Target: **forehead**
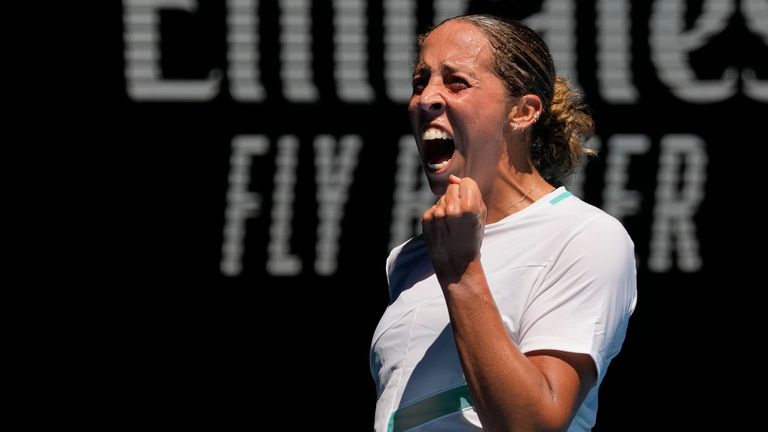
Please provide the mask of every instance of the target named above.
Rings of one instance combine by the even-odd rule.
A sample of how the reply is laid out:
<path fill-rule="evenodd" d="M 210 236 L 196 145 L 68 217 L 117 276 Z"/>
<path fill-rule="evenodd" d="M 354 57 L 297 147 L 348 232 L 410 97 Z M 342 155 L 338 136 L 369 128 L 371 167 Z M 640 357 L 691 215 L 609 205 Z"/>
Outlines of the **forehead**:
<path fill-rule="evenodd" d="M 455 63 L 459 65 L 468 63 L 477 64 L 483 64 L 490 59 L 490 44 L 488 39 L 482 31 L 471 23 L 459 21 L 449 21 L 434 29 L 422 43 L 419 61 L 432 66 Z"/>

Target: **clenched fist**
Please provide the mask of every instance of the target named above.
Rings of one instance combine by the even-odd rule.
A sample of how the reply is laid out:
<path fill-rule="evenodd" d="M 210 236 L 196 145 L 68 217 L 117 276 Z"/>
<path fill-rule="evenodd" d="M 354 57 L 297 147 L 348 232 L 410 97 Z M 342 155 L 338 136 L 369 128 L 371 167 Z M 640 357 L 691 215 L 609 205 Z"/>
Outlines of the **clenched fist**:
<path fill-rule="evenodd" d="M 487 210 L 476 182 L 468 177 L 461 179 L 451 174 L 449 178 L 450 183 L 444 195 L 440 197 L 436 203 L 423 214 L 422 223 L 424 238 L 438 279 L 442 281 L 455 280 L 460 277 L 469 263 L 480 257 L 480 249 L 483 239 Z"/>

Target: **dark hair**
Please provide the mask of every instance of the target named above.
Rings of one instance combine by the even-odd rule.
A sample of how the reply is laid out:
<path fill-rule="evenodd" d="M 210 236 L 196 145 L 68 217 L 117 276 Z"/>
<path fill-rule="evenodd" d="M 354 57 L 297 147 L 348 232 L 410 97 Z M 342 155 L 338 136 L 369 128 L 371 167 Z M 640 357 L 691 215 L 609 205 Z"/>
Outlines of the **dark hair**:
<path fill-rule="evenodd" d="M 535 94 L 541 99 L 543 106 L 541 115 L 532 128 L 531 159 L 538 170 L 547 181 L 556 186 L 562 185 L 564 179 L 576 169 L 586 155 L 593 154 L 593 150 L 586 148 L 583 143 L 594 134 L 594 123 L 578 92 L 572 88 L 566 80 L 555 73 L 555 69 L 549 49 L 539 35 L 527 26 L 515 20 L 505 20 L 489 15 L 465 15 L 447 19 L 438 25 L 454 20 L 467 22 L 479 28 L 487 37 L 491 45 L 495 71 L 504 83 L 511 96 L 518 97 L 527 94 Z M 419 48 L 429 33 L 428 32 L 419 38 Z"/>

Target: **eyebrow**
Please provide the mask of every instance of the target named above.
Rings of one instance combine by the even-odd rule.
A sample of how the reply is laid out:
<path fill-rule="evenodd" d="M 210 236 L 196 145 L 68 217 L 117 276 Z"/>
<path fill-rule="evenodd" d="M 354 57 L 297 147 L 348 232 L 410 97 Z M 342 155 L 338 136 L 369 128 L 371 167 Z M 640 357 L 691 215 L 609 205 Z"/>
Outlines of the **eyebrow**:
<path fill-rule="evenodd" d="M 433 69 L 429 66 L 424 64 L 417 64 L 414 69 L 413 75 L 422 75 L 424 74 L 431 75 Z M 451 73 L 455 73 L 459 72 L 459 69 L 449 64 L 443 64 L 440 69 L 445 72 Z M 475 74 L 471 71 L 468 71 L 464 73 L 466 73 L 475 78 Z"/>
<path fill-rule="evenodd" d="M 414 69 L 413 74 L 414 76 L 419 75 L 428 74 L 426 75 L 431 75 L 432 70 L 430 66 L 422 64 L 417 64 Z"/>

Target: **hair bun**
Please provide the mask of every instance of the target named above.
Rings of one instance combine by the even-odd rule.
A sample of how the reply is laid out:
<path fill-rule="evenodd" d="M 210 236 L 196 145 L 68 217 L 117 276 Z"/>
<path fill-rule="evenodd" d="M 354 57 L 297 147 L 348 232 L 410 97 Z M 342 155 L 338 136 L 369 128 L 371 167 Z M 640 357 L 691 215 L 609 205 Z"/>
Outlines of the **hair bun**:
<path fill-rule="evenodd" d="M 586 148 L 584 144 L 594 134 L 594 122 L 578 91 L 572 88 L 568 81 L 559 75 L 556 75 L 553 94 L 550 109 L 534 127 L 534 142 L 532 150 L 532 157 L 537 168 L 548 182 L 554 185 L 561 185 L 564 179 L 579 166 L 585 155 L 595 154 L 593 150 Z"/>

